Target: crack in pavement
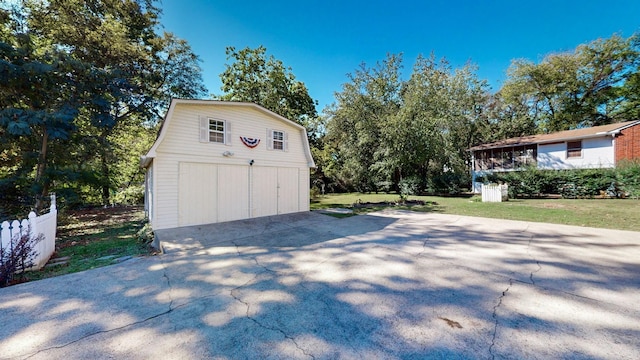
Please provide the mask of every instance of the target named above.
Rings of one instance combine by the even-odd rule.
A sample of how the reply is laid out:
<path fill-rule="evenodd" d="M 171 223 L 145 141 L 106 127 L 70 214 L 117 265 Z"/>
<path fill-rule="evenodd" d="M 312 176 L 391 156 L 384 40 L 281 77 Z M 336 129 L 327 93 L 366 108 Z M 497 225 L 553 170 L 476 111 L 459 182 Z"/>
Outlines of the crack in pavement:
<path fill-rule="evenodd" d="M 166 280 L 167 285 L 169 289 L 169 297 L 170 301 L 167 310 L 150 316 L 143 319 L 114 328 L 105 330 L 96 331 L 85 335 L 64 344 L 41 349 L 23 358 L 24 360 L 29 359 L 41 353 L 51 350 L 58 349 L 62 349 L 68 346 L 82 341 L 88 338 L 98 335 L 118 331 L 133 326 L 141 324 L 168 314 L 177 308 L 173 308 L 173 299 L 171 296 L 171 291 L 172 287 L 171 282 L 167 273 L 167 266 L 166 268 L 163 258 L 161 261 L 163 268 L 163 276 Z"/>
<path fill-rule="evenodd" d="M 427 250 L 427 242 L 431 239 L 430 236 L 431 235 L 425 234 L 425 238 L 422 245 L 422 250 L 414 257 L 421 257 L 423 253 L 425 253 Z"/>
<path fill-rule="evenodd" d="M 538 272 L 542 269 L 539 261 L 533 256 L 532 255 L 530 251 L 532 240 L 533 242 L 534 237 L 535 236 L 531 235 L 528 242 L 527 249 L 527 253 L 529 257 L 535 261 L 538 268 L 537 270 L 530 272 L 530 274 L 529 278 L 531 282 L 531 284 L 536 285 L 536 284 L 533 278 L 534 274 Z"/>
<path fill-rule="evenodd" d="M 230 294 L 235 300 L 242 304 L 246 307 L 246 312 L 245 317 L 254 323 L 258 326 L 264 329 L 280 333 L 284 338 L 292 342 L 296 348 L 302 352 L 305 355 L 315 360 L 315 356 L 307 351 L 298 344 L 294 337 L 289 335 L 283 330 L 277 327 L 268 326 L 250 315 L 250 311 L 251 305 L 250 303 L 242 300 L 239 295 L 237 297 L 234 293 L 256 280 L 260 275 L 265 273 L 257 273 L 253 278 L 249 280 L 245 283 L 235 288 L 231 289 Z"/>
<path fill-rule="evenodd" d="M 489 353 L 491 360 L 495 359 L 495 355 L 493 352 L 493 347 L 495 346 L 495 342 L 497 334 L 499 323 L 497 315 L 497 310 L 502 304 L 503 299 L 507 294 L 510 289 L 513 285 L 514 280 L 510 278 L 509 281 L 509 285 L 502 293 L 498 300 L 498 303 L 494 306 L 492 316 L 495 322 L 494 330 L 492 336 L 491 344 L 489 348 Z"/>
<path fill-rule="evenodd" d="M 232 241 L 232 243 L 236 248 L 236 252 L 239 257 L 243 257 L 246 256 L 250 259 L 252 259 L 255 264 L 259 267 L 263 268 L 266 272 L 271 272 L 269 273 L 277 274 L 276 270 L 271 269 L 265 265 L 263 265 L 258 261 L 257 256 L 245 255 L 242 254 L 240 250 L 240 245 L 239 245 L 234 241 Z"/>

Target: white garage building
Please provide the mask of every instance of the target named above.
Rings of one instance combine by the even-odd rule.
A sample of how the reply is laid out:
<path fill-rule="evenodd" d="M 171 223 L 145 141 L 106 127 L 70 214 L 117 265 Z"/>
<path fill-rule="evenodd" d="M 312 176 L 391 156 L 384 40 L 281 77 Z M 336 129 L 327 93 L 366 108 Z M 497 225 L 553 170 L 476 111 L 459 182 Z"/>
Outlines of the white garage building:
<path fill-rule="evenodd" d="M 145 208 L 154 230 L 305 211 L 309 211 L 309 171 L 314 165 L 304 127 L 253 103 L 174 99 L 171 103 L 157 139 L 147 154 L 141 158 L 141 166 L 146 169 Z"/>

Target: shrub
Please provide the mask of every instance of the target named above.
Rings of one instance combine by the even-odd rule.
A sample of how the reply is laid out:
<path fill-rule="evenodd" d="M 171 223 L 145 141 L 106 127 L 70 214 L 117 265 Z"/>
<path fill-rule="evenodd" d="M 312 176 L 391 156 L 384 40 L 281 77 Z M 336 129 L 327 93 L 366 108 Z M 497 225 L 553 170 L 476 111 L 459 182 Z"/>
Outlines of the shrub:
<path fill-rule="evenodd" d="M 9 285 L 16 279 L 16 275 L 19 275 L 23 273 L 34 265 L 34 261 L 38 254 L 34 248 L 37 243 L 43 240 L 44 236 L 40 233 L 36 238 L 31 238 L 30 230 L 20 236 L 16 236 L 11 239 L 8 246 L 4 247 L 0 243 L 0 287 L 5 287 Z"/>
<path fill-rule="evenodd" d="M 406 200 L 409 195 L 416 195 L 419 193 L 420 185 L 420 178 L 416 176 L 407 177 L 402 179 L 399 183 L 400 197 L 402 200 Z"/>
<path fill-rule="evenodd" d="M 616 170 L 615 180 L 622 193 L 627 196 L 636 199 L 640 199 L 640 161 L 636 160 L 637 161 L 627 161 L 620 163 Z"/>
<path fill-rule="evenodd" d="M 635 194 L 640 197 L 640 164 L 632 164 L 618 169 L 591 169 L 569 170 L 540 170 L 533 167 L 522 170 L 505 173 L 499 173 L 487 175 L 484 180 L 488 182 L 509 184 L 509 197 L 536 197 L 547 194 L 559 194 L 566 198 L 587 198 L 604 194 L 615 197 L 625 194 Z"/>

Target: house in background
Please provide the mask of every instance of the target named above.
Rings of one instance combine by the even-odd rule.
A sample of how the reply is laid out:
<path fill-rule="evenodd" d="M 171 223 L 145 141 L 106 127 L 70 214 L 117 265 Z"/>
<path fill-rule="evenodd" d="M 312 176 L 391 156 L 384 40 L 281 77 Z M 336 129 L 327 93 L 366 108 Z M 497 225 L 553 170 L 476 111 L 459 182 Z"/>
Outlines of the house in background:
<path fill-rule="evenodd" d="M 542 170 L 565 169 L 611 168 L 623 160 L 640 159 L 640 120 L 539 135 L 534 135 L 507 139 L 470 148 L 472 156 L 472 181 L 474 193 L 480 193 L 481 183 L 476 180 L 484 175 L 497 172 L 516 171 L 528 166 L 534 166 Z"/>
<path fill-rule="evenodd" d="M 154 230 L 201 224 L 213 223 L 304 211 L 309 211 L 309 182 L 310 168 L 315 166 L 313 161 L 304 127 L 253 103 L 173 99 L 166 115 L 157 139 L 146 155 L 141 158 L 141 166 L 146 169 L 145 209 Z"/>

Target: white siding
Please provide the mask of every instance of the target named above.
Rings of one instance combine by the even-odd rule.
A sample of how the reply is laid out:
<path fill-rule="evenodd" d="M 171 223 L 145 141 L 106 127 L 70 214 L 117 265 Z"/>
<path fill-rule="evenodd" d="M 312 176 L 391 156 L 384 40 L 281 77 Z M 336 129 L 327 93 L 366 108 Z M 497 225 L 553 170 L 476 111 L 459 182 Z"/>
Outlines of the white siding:
<path fill-rule="evenodd" d="M 574 158 L 567 158 L 567 146 L 566 142 L 551 144 L 540 144 L 538 148 L 538 169 L 564 169 L 587 168 L 608 168 L 614 166 L 614 151 L 611 137 L 600 137 L 602 138 L 582 139 L 582 156 Z"/>
<path fill-rule="evenodd" d="M 208 222 L 216 222 L 288 212 L 309 211 L 309 166 L 304 132 L 298 128 L 250 107 L 226 106 L 218 104 L 214 106 L 178 103 L 174 108 L 172 118 L 166 124 L 164 139 L 158 144 L 153 162 L 154 182 L 153 212 L 152 225 L 155 230 Z M 200 128 L 199 119 L 203 116 L 227 120 L 232 130 L 232 145 L 199 142 Z M 287 189 L 288 203 L 280 209 L 278 194 L 267 190 L 278 184 L 277 171 L 296 173 Z M 267 150 L 266 129 L 274 129 L 286 132 L 288 136 L 288 151 Z M 190 178 L 194 177 L 212 177 L 213 167 L 198 167 L 209 164 L 217 167 L 217 183 L 207 185 Z M 261 139 L 259 145 L 254 148 L 247 147 L 240 140 L 240 136 Z M 213 208 L 206 205 L 212 201 L 218 204 Z M 222 156 L 227 150 L 233 156 Z M 250 160 L 254 161 L 253 166 L 249 166 Z M 211 186 L 207 193 L 206 186 Z M 293 170 L 279 170 L 285 168 Z"/>
<path fill-rule="evenodd" d="M 299 204 L 298 211 L 310 211 L 310 205 L 309 201 L 310 197 L 310 173 L 309 168 L 301 168 L 299 174 Z"/>
<path fill-rule="evenodd" d="M 261 166 L 279 166 L 308 167 L 308 162 L 305 155 L 305 145 L 302 140 L 303 132 L 297 128 L 250 108 L 196 105 L 179 104 L 175 108 L 164 139 L 157 149 L 157 153 L 166 152 L 188 156 L 199 156 L 208 161 L 216 157 L 216 162 L 231 164 L 248 164 L 250 160 L 254 160 L 254 165 Z M 225 120 L 231 125 L 232 146 L 216 143 L 200 143 L 199 138 L 199 116 L 211 117 Z M 266 129 L 274 129 L 287 132 L 289 147 L 288 151 L 276 150 L 267 150 Z M 260 144 L 252 149 L 244 145 L 240 140 L 240 136 L 261 139 Z M 221 156 L 224 151 L 231 151 L 234 156 L 226 157 Z"/>

